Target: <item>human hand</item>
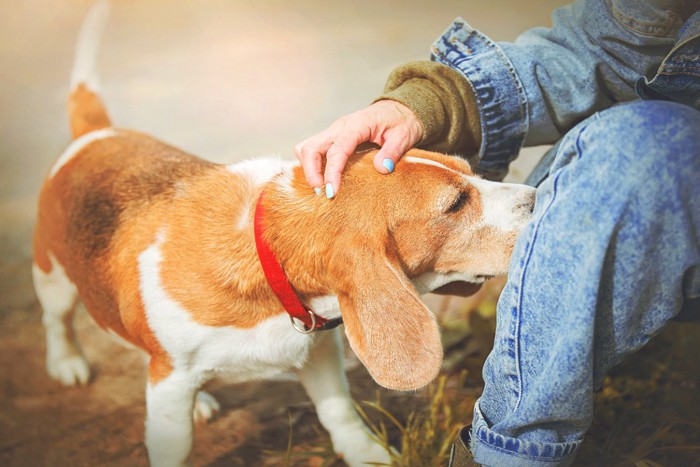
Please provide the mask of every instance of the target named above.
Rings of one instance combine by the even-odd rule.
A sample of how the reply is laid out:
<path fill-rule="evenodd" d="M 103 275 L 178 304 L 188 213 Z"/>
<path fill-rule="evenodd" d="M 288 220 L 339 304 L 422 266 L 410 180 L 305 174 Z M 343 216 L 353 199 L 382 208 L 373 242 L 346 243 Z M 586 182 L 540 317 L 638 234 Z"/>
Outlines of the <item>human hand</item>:
<path fill-rule="evenodd" d="M 381 100 L 366 108 L 338 119 L 327 129 L 297 144 L 294 149 L 295 155 L 301 163 L 308 183 L 319 193 L 325 188 L 326 197 L 331 198 L 338 192 L 341 181 L 341 174 L 348 160 L 360 143 L 371 142 L 382 147 L 374 158 L 374 165 L 378 172 L 385 174 L 391 173 L 396 163 L 406 151 L 422 140 L 423 134 L 421 123 L 409 108 L 398 102 L 390 100 Z M 322 173 L 322 157 L 326 158 L 325 172 Z"/>

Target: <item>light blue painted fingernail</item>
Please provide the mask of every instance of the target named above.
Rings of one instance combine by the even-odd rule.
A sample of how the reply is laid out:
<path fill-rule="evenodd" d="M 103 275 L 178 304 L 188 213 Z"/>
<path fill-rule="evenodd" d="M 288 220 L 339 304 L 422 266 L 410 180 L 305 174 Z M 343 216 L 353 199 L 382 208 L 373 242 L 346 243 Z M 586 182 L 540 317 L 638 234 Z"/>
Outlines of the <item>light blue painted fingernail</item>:
<path fill-rule="evenodd" d="M 328 183 L 327 182 L 326 189 L 326 197 L 329 199 L 333 198 L 335 194 L 332 184 Z"/>
<path fill-rule="evenodd" d="M 321 195 L 322 191 L 320 187 L 314 187 L 314 191 L 317 196 Z"/>
<path fill-rule="evenodd" d="M 394 163 L 391 159 L 385 158 L 382 163 L 382 164 L 391 174 L 393 171 L 395 166 Z"/>

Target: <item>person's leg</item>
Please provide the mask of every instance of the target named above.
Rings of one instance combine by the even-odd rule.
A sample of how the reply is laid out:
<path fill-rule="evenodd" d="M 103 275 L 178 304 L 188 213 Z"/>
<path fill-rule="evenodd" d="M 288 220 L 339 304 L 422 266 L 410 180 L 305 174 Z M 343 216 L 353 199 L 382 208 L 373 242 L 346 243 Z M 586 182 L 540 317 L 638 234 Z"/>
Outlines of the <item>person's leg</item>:
<path fill-rule="evenodd" d="M 471 444 L 475 462 L 487 466 L 516 465 L 569 465 L 591 421 L 593 393 L 607 370 L 628 354 L 640 348 L 682 308 L 684 284 L 699 283 L 689 275 L 697 274 L 700 261 L 700 113 L 686 106 L 663 102 L 635 102 L 604 111 L 579 124 L 562 141 L 550 176 L 539 189 L 533 219 L 518 240 L 509 271 L 509 278 L 498 304 L 496 336 L 493 349 L 484 367 L 485 389 L 475 408 Z"/>

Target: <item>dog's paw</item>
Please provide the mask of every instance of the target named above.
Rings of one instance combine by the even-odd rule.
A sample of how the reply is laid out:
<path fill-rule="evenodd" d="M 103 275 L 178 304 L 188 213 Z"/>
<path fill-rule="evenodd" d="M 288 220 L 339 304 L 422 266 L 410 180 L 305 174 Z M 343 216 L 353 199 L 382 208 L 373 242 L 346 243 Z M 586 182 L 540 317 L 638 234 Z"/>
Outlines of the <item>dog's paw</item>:
<path fill-rule="evenodd" d="M 343 454 L 343 460 L 351 467 L 365 467 L 368 465 L 387 466 L 388 467 L 394 465 L 392 459 L 391 455 L 387 452 L 385 448 L 379 445 L 373 445 L 371 448 L 363 452 L 356 452 Z"/>
<path fill-rule="evenodd" d="M 343 441 L 334 444 L 337 453 L 342 455 L 344 461 L 351 467 L 355 467 L 371 465 L 384 465 L 389 466 L 393 465 L 391 453 L 381 444 L 372 437 L 367 430 L 364 429 L 352 434 L 346 434 Z M 392 453 L 397 454 L 395 450 L 391 448 Z"/>
<path fill-rule="evenodd" d="M 69 386 L 84 385 L 88 383 L 90 376 L 90 370 L 89 365 L 85 358 L 79 354 L 73 354 L 56 358 L 47 359 L 47 369 L 49 376 L 58 381 L 65 386 Z"/>
<path fill-rule="evenodd" d="M 213 418 L 220 410 L 220 406 L 216 399 L 210 394 L 204 391 L 199 391 L 196 396 L 193 414 L 195 423 L 201 422 L 205 422 Z"/>

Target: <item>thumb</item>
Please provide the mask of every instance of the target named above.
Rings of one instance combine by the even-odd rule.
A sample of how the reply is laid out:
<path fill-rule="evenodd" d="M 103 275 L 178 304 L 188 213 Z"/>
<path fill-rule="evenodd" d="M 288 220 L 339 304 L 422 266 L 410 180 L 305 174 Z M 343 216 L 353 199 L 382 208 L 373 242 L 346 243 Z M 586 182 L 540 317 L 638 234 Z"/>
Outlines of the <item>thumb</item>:
<path fill-rule="evenodd" d="M 393 139 L 388 139 L 375 156 L 374 161 L 374 165 L 377 171 L 383 174 L 389 174 L 393 171 L 396 164 L 404 154 L 411 147 L 404 139 L 398 138 Z"/>

